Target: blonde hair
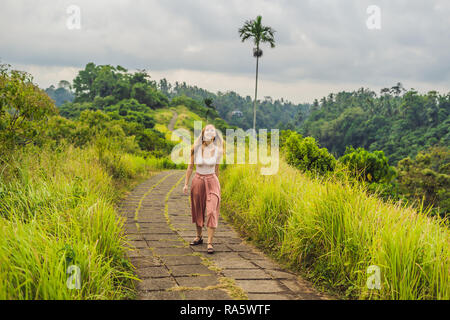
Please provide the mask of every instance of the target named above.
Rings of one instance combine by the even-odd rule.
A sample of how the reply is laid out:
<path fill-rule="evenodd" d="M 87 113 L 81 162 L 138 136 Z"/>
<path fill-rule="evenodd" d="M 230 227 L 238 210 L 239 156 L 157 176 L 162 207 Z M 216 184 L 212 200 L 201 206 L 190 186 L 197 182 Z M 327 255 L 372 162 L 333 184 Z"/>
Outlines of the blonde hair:
<path fill-rule="evenodd" d="M 204 138 L 204 134 L 207 126 L 213 126 L 215 130 L 216 133 L 214 138 L 213 139 L 212 143 L 217 147 L 223 152 L 224 148 L 224 142 L 222 138 L 220 133 L 217 130 L 213 124 L 207 124 L 202 130 L 200 135 L 199 136 L 195 141 L 191 148 L 191 155 L 192 155 L 205 143 Z"/>

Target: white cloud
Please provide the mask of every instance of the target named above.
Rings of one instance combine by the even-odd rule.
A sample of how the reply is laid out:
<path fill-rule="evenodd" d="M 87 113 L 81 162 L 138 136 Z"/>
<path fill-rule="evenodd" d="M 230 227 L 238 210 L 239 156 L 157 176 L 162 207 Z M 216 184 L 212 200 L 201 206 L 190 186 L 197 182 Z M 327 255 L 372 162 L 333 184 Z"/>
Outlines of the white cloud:
<path fill-rule="evenodd" d="M 188 45 L 184 50 L 184 52 L 189 53 L 195 53 L 199 52 L 203 50 L 203 47 L 201 46 L 192 45 Z"/>

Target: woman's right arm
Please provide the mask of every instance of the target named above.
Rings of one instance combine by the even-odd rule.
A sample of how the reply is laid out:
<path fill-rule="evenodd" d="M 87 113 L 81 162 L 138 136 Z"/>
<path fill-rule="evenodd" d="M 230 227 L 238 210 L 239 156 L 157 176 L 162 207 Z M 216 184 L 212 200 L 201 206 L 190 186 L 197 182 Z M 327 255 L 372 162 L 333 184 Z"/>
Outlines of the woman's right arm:
<path fill-rule="evenodd" d="M 189 181 L 193 171 L 194 161 L 194 154 L 192 153 L 191 155 L 190 162 L 187 169 L 185 183 L 183 190 L 184 193 L 187 194 Z"/>

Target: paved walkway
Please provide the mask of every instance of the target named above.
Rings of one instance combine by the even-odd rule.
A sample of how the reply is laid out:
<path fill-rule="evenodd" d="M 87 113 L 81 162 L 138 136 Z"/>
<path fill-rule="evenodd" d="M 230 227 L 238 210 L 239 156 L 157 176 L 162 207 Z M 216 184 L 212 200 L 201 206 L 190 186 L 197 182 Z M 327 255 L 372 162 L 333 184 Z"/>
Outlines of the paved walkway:
<path fill-rule="evenodd" d="M 136 268 L 136 274 L 142 281 L 137 282 L 138 299 L 178 300 L 215 299 L 227 300 L 236 299 L 301 299 L 328 299 L 325 295 L 320 294 L 313 289 L 309 283 L 290 272 L 285 270 L 250 244 L 242 240 L 229 224 L 220 217 L 213 241 L 215 254 L 207 254 L 207 229 L 203 229 L 204 243 L 198 246 L 189 246 L 189 242 L 196 237 L 195 226 L 191 221 L 189 197 L 183 194 L 182 189 L 184 181 L 185 171 L 173 170 L 159 173 L 134 188 L 121 203 L 120 210 L 126 218 L 126 230 L 131 248 L 129 255 L 132 263 Z"/>
<path fill-rule="evenodd" d="M 178 115 L 176 111 L 173 111 L 173 116 L 168 126 L 168 130 L 172 131 L 174 130 L 174 126 L 175 126 Z"/>

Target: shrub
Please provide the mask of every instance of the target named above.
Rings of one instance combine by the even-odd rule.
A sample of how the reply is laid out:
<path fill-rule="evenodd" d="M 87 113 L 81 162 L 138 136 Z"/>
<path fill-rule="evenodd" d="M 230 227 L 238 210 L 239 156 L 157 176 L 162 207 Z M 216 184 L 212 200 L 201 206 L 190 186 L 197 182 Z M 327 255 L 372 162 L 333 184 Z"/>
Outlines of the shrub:
<path fill-rule="evenodd" d="M 387 157 L 385 156 L 383 151 L 376 151 L 370 152 L 360 147 L 355 150 L 351 145 L 350 147 L 346 147 L 346 150 L 343 156 L 339 158 L 339 161 L 347 165 L 353 174 L 365 181 L 379 183 L 389 183 L 396 175 L 395 167 L 389 166 Z"/>
<path fill-rule="evenodd" d="M 316 173 L 323 174 L 329 171 L 333 171 L 336 164 L 336 160 L 333 155 L 330 154 L 326 148 L 319 148 L 314 138 L 312 137 L 308 137 L 304 138 L 299 134 L 292 132 L 286 139 L 284 148 L 285 150 L 287 162 L 291 165 L 303 171 L 310 171 Z"/>
<path fill-rule="evenodd" d="M 49 116 L 57 113 L 57 109 L 53 102 L 46 93 L 37 86 L 33 84 L 31 75 L 25 72 L 14 70 L 10 70 L 10 65 L 1 64 L 0 70 L 0 154 L 6 153 L 9 150 L 32 143 L 37 139 L 45 127 L 45 122 Z"/>

